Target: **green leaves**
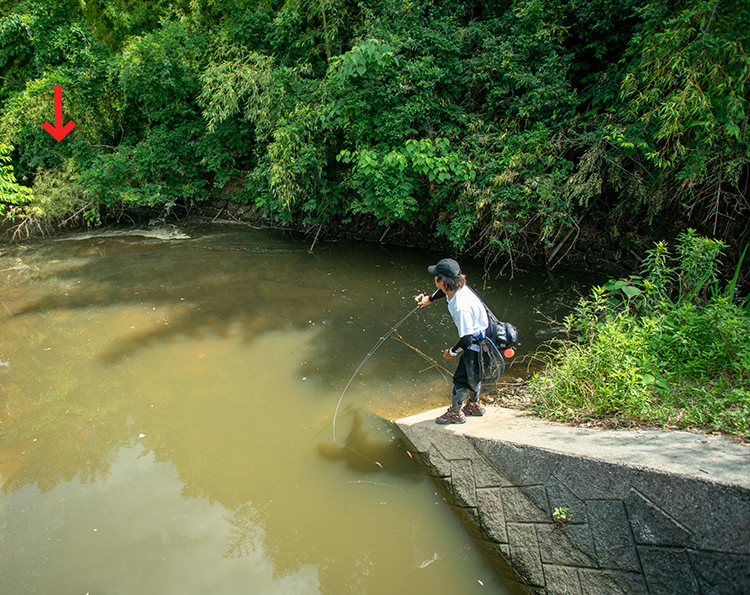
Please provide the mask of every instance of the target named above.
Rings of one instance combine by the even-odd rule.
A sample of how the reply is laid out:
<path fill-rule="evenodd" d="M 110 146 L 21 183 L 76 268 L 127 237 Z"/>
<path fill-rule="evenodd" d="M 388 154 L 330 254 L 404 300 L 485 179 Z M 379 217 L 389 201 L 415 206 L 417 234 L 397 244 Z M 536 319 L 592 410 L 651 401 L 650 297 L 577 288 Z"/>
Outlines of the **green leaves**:
<path fill-rule="evenodd" d="M 432 139 L 408 140 L 402 146 L 385 152 L 379 149 L 369 148 L 356 151 L 343 150 L 337 156 L 337 161 L 354 165 L 349 183 L 358 194 L 359 198 L 353 205 L 353 212 L 370 213 L 386 224 L 411 220 L 417 215 L 418 203 L 414 194 L 423 183 L 438 185 L 470 183 L 476 176 L 471 162 L 463 161 L 459 155 L 451 150 L 450 141 L 445 138 Z"/>
<path fill-rule="evenodd" d="M 746 4 L 738 0 L 730 2 L 692 0 L 673 13 L 668 13 L 657 3 L 645 5 L 641 13 L 645 16 L 641 35 L 635 37 L 630 51 L 635 58 L 632 68 L 624 78 L 621 90 L 623 102 L 622 116 L 625 120 L 628 140 L 636 143 L 649 163 L 685 182 L 676 194 L 693 207 L 708 208 L 690 192 L 696 187 L 720 188 L 731 214 L 732 205 L 743 201 L 734 181 L 750 164 L 750 142 L 748 138 L 746 109 L 750 93 L 750 58 L 747 52 L 749 19 Z"/>
<path fill-rule="evenodd" d="M 210 130 L 215 130 L 218 124 L 236 116 L 253 122 L 260 132 L 262 137 L 267 137 L 274 124 L 283 114 L 285 89 L 295 74 L 289 69 L 277 67 L 272 57 L 234 47 L 221 47 L 213 55 L 207 67 L 201 75 L 202 90 L 199 99 Z"/>
<path fill-rule="evenodd" d="M 31 200 L 32 193 L 30 188 L 20 185 L 15 178 L 14 170 L 10 156 L 13 150 L 11 146 L 0 144 L 0 215 L 4 214 L 11 209 L 25 204 Z"/>
<path fill-rule="evenodd" d="M 624 280 L 610 280 L 604 285 L 604 289 L 611 294 L 622 293 L 625 299 L 630 300 L 642 294 L 642 290 L 635 286 L 631 282 Z"/>
<path fill-rule="evenodd" d="M 344 54 L 332 60 L 329 69 L 329 73 L 334 73 L 340 84 L 344 84 L 351 78 L 364 76 L 368 71 L 372 72 L 389 67 L 394 61 L 394 48 L 386 41 L 375 39 L 369 39 L 359 44 L 354 46 Z"/>
<path fill-rule="evenodd" d="M 610 281 L 603 287 L 593 288 L 591 298 L 581 301 L 567 321 L 569 330 L 578 334 L 580 341 L 568 342 L 553 348 L 554 362 L 545 373 L 534 379 L 533 388 L 539 399 L 539 409 L 555 417 L 586 416 L 653 422 L 684 427 L 714 428 L 742 436 L 750 436 L 750 310 L 736 299 L 734 280 L 721 291 L 714 277 L 721 251 L 721 244 L 688 231 L 678 239 L 675 257 L 671 257 L 665 243 L 658 244 L 644 261 L 644 276 Z"/>

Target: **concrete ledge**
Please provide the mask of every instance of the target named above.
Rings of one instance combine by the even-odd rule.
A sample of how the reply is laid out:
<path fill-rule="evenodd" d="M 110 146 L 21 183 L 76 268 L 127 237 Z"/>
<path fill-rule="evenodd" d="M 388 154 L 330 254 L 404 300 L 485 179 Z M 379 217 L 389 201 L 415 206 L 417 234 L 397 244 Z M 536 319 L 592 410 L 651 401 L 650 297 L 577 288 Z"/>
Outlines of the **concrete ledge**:
<path fill-rule="evenodd" d="M 433 422 L 444 410 L 436 410 L 396 421 L 396 426 L 421 458 L 431 475 L 444 486 L 482 532 L 534 592 L 549 594 L 629 593 L 665 594 L 750 593 L 750 448 L 721 437 L 669 431 L 613 431 L 579 428 L 549 423 L 514 410 L 489 406 L 484 418 L 469 418 L 466 424 L 441 426 Z M 567 524 L 554 523 L 553 513 L 556 508 L 567 509 L 570 518 Z"/>

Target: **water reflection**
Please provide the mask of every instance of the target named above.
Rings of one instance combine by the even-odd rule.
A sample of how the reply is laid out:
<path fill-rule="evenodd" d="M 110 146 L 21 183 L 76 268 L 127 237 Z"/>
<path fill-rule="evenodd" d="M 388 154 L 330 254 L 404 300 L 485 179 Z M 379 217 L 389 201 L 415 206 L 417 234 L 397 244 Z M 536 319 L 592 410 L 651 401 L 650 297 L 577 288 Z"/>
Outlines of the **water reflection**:
<path fill-rule="evenodd" d="M 236 593 L 239 585 L 251 586 L 250 593 L 320 593 L 318 570 L 313 564 L 305 564 L 281 574 L 263 548 L 262 525 L 255 525 L 254 541 L 239 556 L 226 549 L 234 534 L 243 528 L 237 524 L 238 515 L 229 513 L 224 507 L 205 498 L 184 497 L 177 469 L 171 463 L 160 463 L 140 445 L 119 448 L 112 455 L 113 460 L 107 478 L 93 485 L 79 480 L 58 483 L 47 495 L 30 484 L 20 489 L 3 510 L 5 526 L 2 585 L 4 593 L 160 593 L 165 595 L 191 593 Z M 242 532 L 246 539 L 252 533 Z"/>
<path fill-rule="evenodd" d="M 373 342 L 414 305 L 411 296 L 430 285 L 424 268 L 435 256 L 369 247 L 320 245 L 315 252 L 274 233 L 215 226 L 191 231 L 191 240 L 169 241 L 121 237 L 45 242 L 6 249 L 0 259 L 1 335 L 0 352 L 0 524 L 0 590 L 4 593 L 143 593 L 486 592 L 508 593 L 503 577 L 483 555 L 418 466 L 402 449 L 390 427 L 367 410 L 393 417 L 446 403 L 449 386 L 443 375 L 398 341 L 387 341 L 354 382 L 338 417 L 338 442 L 331 437 L 331 418 L 343 385 Z M 482 293 L 497 312 L 527 330 L 526 348 L 533 348 L 534 314 L 522 314 L 530 296 L 554 290 L 499 283 Z M 398 330 L 409 345 L 437 356 L 455 332 L 447 313 L 439 310 L 413 317 Z"/>

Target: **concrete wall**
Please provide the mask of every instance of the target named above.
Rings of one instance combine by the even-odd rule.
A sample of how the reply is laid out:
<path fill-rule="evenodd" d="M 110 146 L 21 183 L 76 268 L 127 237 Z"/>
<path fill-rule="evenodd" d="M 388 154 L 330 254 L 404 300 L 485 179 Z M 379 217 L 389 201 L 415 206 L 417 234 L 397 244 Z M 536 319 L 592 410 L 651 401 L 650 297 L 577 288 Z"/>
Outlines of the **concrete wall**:
<path fill-rule="evenodd" d="M 433 422 L 441 410 L 397 421 L 396 425 L 438 482 L 442 483 L 491 543 L 535 593 L 558 594 L 750 594 L 750 448 L 718 438 L 677 432 L 602 432 L 548 424 L 509 410 L 490 408 L 485 418 L 471 418 L 461 426 L 438 426 Z M 561 527 L 552 518 L 555 508 L 567 508 L 571 523 Z"/>

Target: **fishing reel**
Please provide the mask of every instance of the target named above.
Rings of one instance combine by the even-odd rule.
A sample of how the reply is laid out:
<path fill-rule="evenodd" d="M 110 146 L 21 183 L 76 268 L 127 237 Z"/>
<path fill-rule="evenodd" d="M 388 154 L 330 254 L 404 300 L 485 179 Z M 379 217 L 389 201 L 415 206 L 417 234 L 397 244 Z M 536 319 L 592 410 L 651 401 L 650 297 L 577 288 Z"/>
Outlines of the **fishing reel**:
<path fill-rule="evenodd" d="M 421 302 L 422 299 L 426 297 L 424 293 L 420 292 L 417 296 L 414 297 L 414 299 L 417 303 Z"/>

